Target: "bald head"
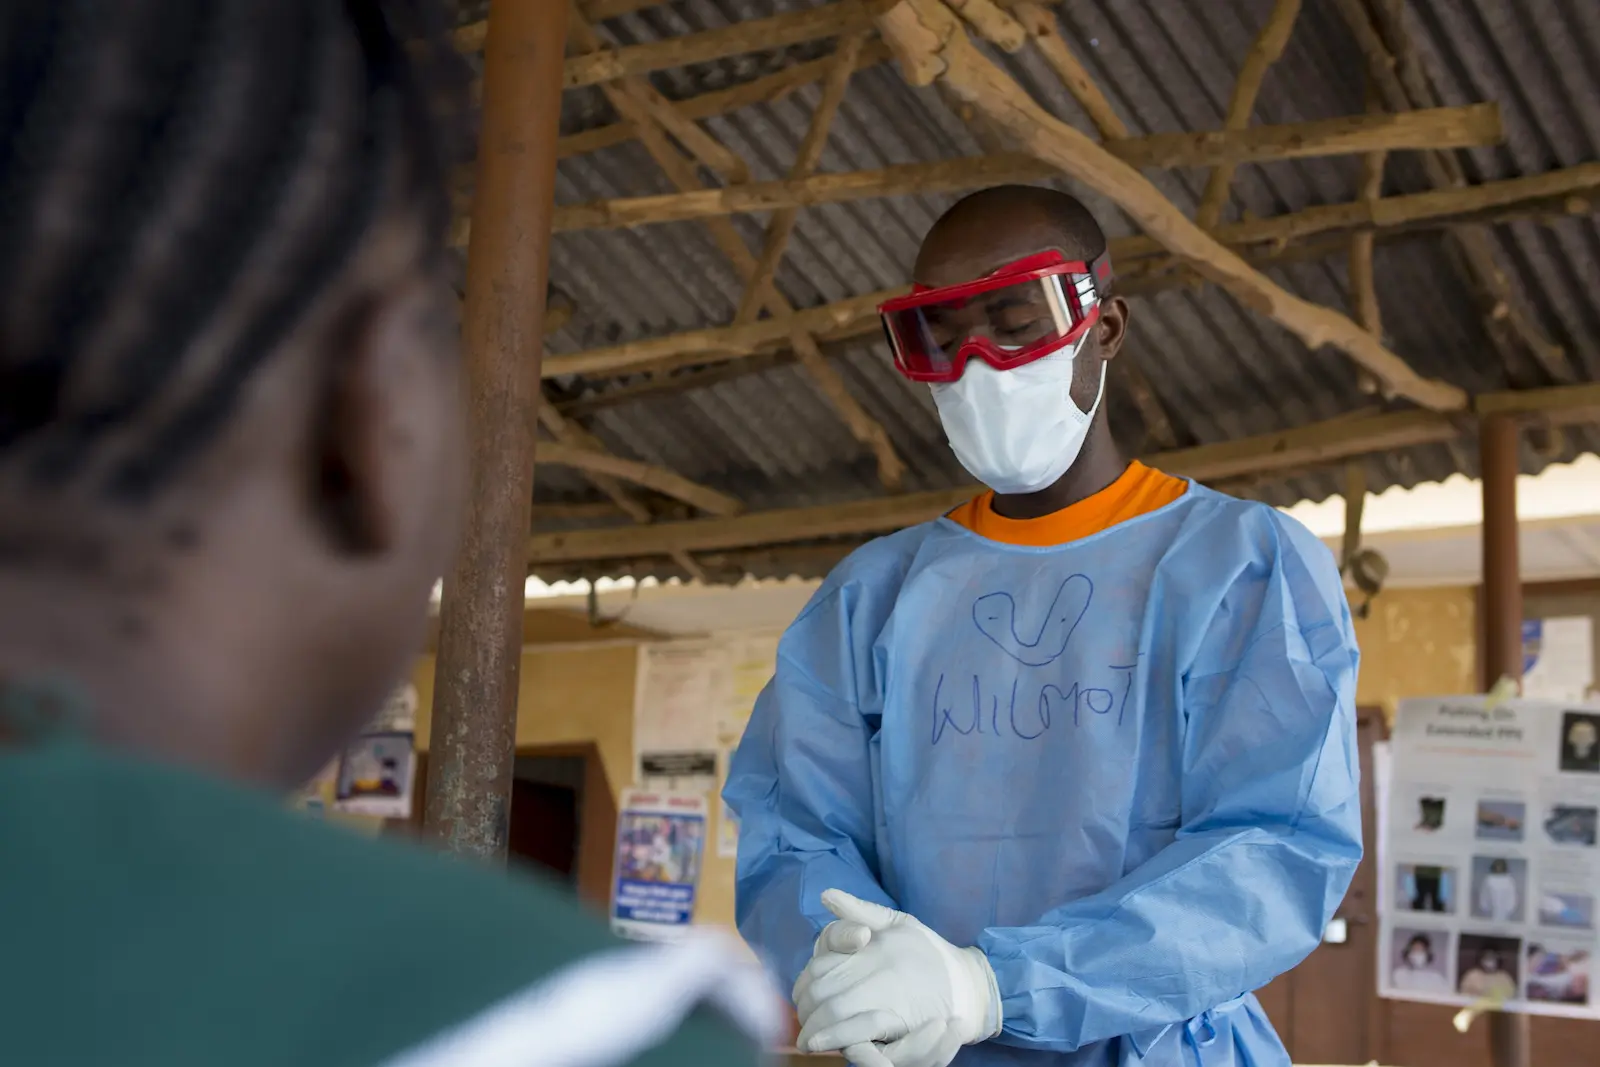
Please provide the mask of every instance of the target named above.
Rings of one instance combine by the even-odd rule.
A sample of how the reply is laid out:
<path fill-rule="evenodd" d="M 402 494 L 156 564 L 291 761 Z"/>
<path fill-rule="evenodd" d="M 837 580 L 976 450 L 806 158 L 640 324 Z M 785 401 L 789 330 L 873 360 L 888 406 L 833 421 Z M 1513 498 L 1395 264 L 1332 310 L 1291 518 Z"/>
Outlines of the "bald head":
<path fill-rule="evenodd" d="M 1037 186 L 1003 185 L 975 192 L 958 201 L 937 220 L 921 244 L 913 272 L 914 280 L 925 285 L 943 286 L 980 277 L 1006 264 L 1043 250 L 1058 249 L 1070 258 L 1091 261 L 1105 251 L 1107 244 L 1103 229 L 1085 205 L 1072 195 Z"/>

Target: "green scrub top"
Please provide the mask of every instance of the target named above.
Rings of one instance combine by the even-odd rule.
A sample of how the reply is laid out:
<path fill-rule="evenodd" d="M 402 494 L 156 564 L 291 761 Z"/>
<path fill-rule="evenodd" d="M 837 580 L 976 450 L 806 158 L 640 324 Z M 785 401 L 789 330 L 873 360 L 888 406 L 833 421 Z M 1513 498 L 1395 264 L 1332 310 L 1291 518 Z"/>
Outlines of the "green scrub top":
<path fill-rule="evenodd" d="M 536 880 L 475 867 L 400 841 L 372 840 L 287 810 L 273 797 L 77 742 L 55 739 L 0 752 L 0 1061 L 37 1067 L 379 1067 L 530 987 L 560 987 L 562 976 L 598 954 L 630 952 L 564 891 Z M 691 1007 L 662 1043 L 636 1037 L 648 1024 L 633 1007 L 629 984 L 651 982 L 647 967 L 611 980 L 606 1006 L 573 1020 L 621 1050 L 611 1062 L 665 1067 L 755 1064 L 756 1047 L 717 1015 Z"/>

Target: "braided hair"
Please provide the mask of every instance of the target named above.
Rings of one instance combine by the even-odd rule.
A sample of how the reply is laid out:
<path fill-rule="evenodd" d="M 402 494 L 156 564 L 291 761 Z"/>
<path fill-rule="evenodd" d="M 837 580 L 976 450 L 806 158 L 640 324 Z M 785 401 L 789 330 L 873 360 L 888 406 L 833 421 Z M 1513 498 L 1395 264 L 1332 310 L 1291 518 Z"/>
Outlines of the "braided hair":
<path fill-rule="evenodd" d="M 127 508 L 149 502 L 225 427 L 253 376 L 350 265 L 376 223 L 389 212 L 407 211 L 423 231 L 427 256 L 443 257 L 450 204 L 444 179 L 455 154 L 439 109 L 451 107 L 462 83 L 440 11 L 420 0 L 0 0 L 0 470 L 46 492 L 81 485 Z"/>

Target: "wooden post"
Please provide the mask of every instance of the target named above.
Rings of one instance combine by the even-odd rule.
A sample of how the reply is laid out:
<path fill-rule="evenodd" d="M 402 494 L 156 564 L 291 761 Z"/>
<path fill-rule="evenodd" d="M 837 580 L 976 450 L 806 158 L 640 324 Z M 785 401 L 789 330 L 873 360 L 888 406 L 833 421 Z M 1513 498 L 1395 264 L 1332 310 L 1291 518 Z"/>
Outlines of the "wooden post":
<path fill-rule="evenodd" d="M 1482 637 L 1486 689 L 1504 677 L 1521 679 L 1523 663 L 1522 634 L 1522 590 L 1519 559 L 1516 480 L 1519 470 L 1520 424 L 1514 415 L 1485 416 L 1480 427 L 1480 469 L 1483 499 Z M 1487 1017 L 1491 1059 L 1495 1067 L 1529 1067 L 1530 1041 L 1527 1015 L 1496 1012 Z"/>
<path fill-rule="evenodd" d="M 515 738 L 527 537 L 531 523 L 535 414 L 540 395 L 540 366 L 568 3 L 548 0 L 502 0 L 496 3 L 486 31 L 481 143 L 478 155 L 463 323 L 469 406 L 470 492 L 463 545 L 444 583 L 424 825 L 449 851 L 491 859 L 505 857 Z"/>

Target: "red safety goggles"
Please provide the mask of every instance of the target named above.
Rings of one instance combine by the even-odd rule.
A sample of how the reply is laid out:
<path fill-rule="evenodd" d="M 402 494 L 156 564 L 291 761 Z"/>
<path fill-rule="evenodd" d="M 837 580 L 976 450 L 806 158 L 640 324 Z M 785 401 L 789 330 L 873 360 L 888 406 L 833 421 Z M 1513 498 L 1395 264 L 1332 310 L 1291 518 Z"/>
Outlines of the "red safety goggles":
<path fill-rule="evenodd" d="M 1051 250 L 1022 258 L 974 281 L 936 288 L 915 285 L 911 294 L 884 302 L 878 309 L 899 371 L 914 382 L 952 382 L 960 379 L 969 358 L 976 356 L 997 370 L 1010 370 L 1036 360 L 1080 339 L 1098 320 L 1100 300 L 1112 276 L 1109 251 L 1091 262 L 1068 260 L 1061 251 Z"/>

